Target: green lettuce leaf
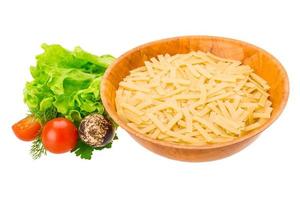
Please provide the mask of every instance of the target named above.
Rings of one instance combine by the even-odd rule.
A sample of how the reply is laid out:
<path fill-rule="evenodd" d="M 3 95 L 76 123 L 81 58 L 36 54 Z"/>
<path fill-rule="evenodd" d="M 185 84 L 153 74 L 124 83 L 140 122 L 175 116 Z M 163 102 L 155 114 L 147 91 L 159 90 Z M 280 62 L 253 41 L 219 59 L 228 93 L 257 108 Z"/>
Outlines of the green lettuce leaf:
<path fill-rule="evenodd" d="M 32 66 L 30 70 L 33 80 L 27 83 L 26 84 L 24 92 L 24 100 L 33 114 L 38 113 L 37 117 L 41 116 L 42 113 L 50 109 L 55 109 L 57 112 L 57 116 L 64 116 L 72 121 L 76 124 L 80 122 L 82 118 L 91 113 L 96 112 L 102 114 L 104 110 L 100 97 L 100 84 L 101 78 L 106 69 L 115 59 L 113 56 L 109 55 L 97 56 L 89 53 L 83 50 L 79 47 L 75 47 L 74 51 L 70 51 L 57 44 L 51 45 L 43 44 L 42 47 L 45 51 L 36 57 L 37 62 L 36 66 Z"/>

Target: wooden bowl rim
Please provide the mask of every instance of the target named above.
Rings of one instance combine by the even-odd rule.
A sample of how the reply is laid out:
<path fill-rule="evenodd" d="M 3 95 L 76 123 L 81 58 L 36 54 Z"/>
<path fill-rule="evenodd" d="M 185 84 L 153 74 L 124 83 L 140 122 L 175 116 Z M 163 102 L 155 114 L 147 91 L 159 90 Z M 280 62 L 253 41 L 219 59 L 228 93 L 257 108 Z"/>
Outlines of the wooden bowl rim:
<path fill-rule="evenodd" d="M 203 150 L 210 149 L 221 148 L 239 143 L 256 136 L 262 132 L 272 124 L 280 115 L 284 109 L 287 103 L 289 94 L 289 81 L 288 76 L 286 71 L 280 62 L 271 54 L 265 50 L 252 44 L 239 40 L 235 39 L 217 36 L 199 35 L 188 35 L 182 36 L 173 37 L 157 40 L 152 41 L 138 46 L 126 52 L 119 57 L 109 66 L 104 75 L 101 82 L 100 89 L 101 96 L 102 102 L 106 111 L 117 124 L 127 132 L 132 135 L 142 140 L 162 146 L 167 147 L 178 149 Z M 109 75 L 116 64 L 129 55 L 139 50 L 159 43 L 176 40 L 178 39 L 191 39 L 214 40 L 221 40 L 230 43 L 243 44 L 258 50 L 264 53 L 276 62 L 276 64 L 281 72 L 284 74 L 284 93 L 283 98 L 276 114 L 271 117 L 264 125 L 259 128 L 249 132 L 245 135 L 239 138 L 235 139 L 231 141 L 221 143 L 209 144 L 200 146 L 194 145 L 176 144 L 158 140 L 148 137 L 143 134 L 136 131 L 130 127 L 124 122 L 120 118 L 117 114 L 113 114 L 113 110 L 108 106 L 108 100 L 105 95 L 105 90 L 102 89 L 106 83 Z"/>

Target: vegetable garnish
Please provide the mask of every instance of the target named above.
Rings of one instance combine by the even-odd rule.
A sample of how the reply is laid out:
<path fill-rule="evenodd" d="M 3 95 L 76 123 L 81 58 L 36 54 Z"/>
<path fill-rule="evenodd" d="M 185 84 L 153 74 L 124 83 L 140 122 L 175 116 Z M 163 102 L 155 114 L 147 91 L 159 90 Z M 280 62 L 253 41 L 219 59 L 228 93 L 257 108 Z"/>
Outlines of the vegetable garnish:
<path fill-rule="evenodd" d="M 39 134 L 41 127 L 40 123 L 32 116 L 27 116 L 27 117 L 21 120 L 13 125 L 12 128 L 15 134 L 20 140 L 27 141 L 33 141 Z"/>
<path fill-rule="evenodd" d="M 64 116 L 77 124 L 80 122 L 83 117 L 93 112 L 103 114 L 104 108 L 100 100 L 99 87 L 101 78 L 107 67 L 109 65 L 114 61 L 114 57 L 108 55 L 100 56 L 96 56 L 83 51 L 80 47 L 76 47 L 74 51 L 69 51 L 58 45 L 49 45 L 43 44 L 42 47 L 45 51 L 44 53 L 36 57 L 37 61 L 36 67 L 31 67 L 30 71 L 34 80 L 26 84 L 24 95 L 24 99 L 30 110 L 35 113 L 38 112 L 43 113 L 48 109 L 54 106 L 59 114 Z"/>
<path fill-rule="evenodd" d="M 100 98 L 100 81 L 106 69 L 115 59 L 113 56 L 109 55 L 96 56 L 85 51 L 77 46 L 72 52 L 59 45 L 52 45 L 42 44 L 44 52 L 36 57 L 37 62 L 36 66 L 32 66 L 30 70 L 33 80 L 26 83 L 24 94 L 24 100 L 28 107 L 33 119 L 40 124 L 39 129 L 43 129 L 47 122 L 55 118 L 66 118 L 77 128 L 84 117 L 95 113 L 103 116 L 105 111 Z M 100 148 L 90 146 L 78 138 L 74 146 L 73 142 L 60 152 L 71 151 L 70 147 L 75 147 L 72 151 L 78 156 L 85 159 L 91 159 L 93 150 L 98 150 L 111 147 L 112 141 L 105 146 Z M 31 152 L 34 159 L 41 157 L 46 152 L 43 146 L 41 136 L 41 131 L 38 130 L 35 135 L 29 138 L 25 138 L 25 140 L 34 140 L 32 145 Z M 111 122 L 107 124 L 114 124 L 110 118 L 106 118 Z M 34 131 L 39 127 L 35 126 Z M 55 142 L 51 145 L 56 146 Z"/>
<path fill-rule="evenodd" d="M 35 160 L 40 158 L 43 155 L 47 155 L 46 151 L 41 140 L 41 138 L 42 137 L 38 136 L 37 137 L 32 143 L 31 149 L 30 150 L 30 154 L 31 154 L 33 159 Z"/>
<path fill-rule="evenodd" d="M 46 150 L 56 154 L 68 152 L 70 151 L 76 146 L 78 138 L 78 132 L 76 126 L 69 120 L 65 118 L 59 117 L 61 118 L 56 118 L 51 120 L 47 122 L 43 128 L 41 138 L 42 138 L 42 142 Z"/>

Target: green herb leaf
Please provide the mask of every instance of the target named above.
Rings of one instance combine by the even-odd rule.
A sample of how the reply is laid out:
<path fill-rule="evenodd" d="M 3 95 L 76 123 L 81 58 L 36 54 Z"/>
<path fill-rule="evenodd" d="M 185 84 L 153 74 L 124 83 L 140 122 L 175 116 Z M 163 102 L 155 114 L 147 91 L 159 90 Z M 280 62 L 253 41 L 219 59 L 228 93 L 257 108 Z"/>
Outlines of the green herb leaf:
<path fill-rule="evenodd" d="M 112 142 L 103 147 L 95 148 L 88 145 L 81 140 L 79 139 L 77 143 L 77 146 L 70 152 L 73 152 L 82 159 L 85 159 L 90 160 L 92 157 L 94 149 L 95 150 L 101 150 L 107 148 L 111 148 L 112 146 Z"/>
<path fill-rule="evenodd" d="M 42 143 L 41 138 L 39 135 L 32 143 L 31 149 L 30 150 L 30 154 L 31 154 L 33 159 L 35 160 L 41 158 L 42 155 L 46 155 L 47 154 L 45 149 Z"/>
<path fill-rule="evenodd" d="M 82 159 L 86 159 L 90 160 L 92 156 L 94 148 L 86 144 L 81 140 L 78 140 L 76 147 L 70 152 L 73 152 Z"/>

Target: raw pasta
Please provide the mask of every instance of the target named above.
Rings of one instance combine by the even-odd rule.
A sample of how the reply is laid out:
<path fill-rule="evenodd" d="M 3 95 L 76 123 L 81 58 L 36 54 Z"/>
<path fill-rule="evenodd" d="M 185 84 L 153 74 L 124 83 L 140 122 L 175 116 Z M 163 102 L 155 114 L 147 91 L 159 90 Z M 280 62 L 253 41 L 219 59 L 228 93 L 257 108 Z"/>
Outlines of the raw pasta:
<path fill-rule="evenodd" d="M 251 67 L 243 64 L 240 61 L 222 58 L 216 56 L 210 53 L 198 52 L 193 51 L 187 54 L 165 55 L 160 55 L 145 62 L 145 66 L 139 67 L 131 71 L 129 75 L 120 82 L 115 101 L 118 115 L 133 129 L 154 139 L 175 143 L 202 145 L 209 143 L 218 143 L 232 140 L 242 136 L 264 124 L 271 115 L 272 109 L 268 91 L 270 88 L 268 84 L 264 79 L 257 75 Z"/>

